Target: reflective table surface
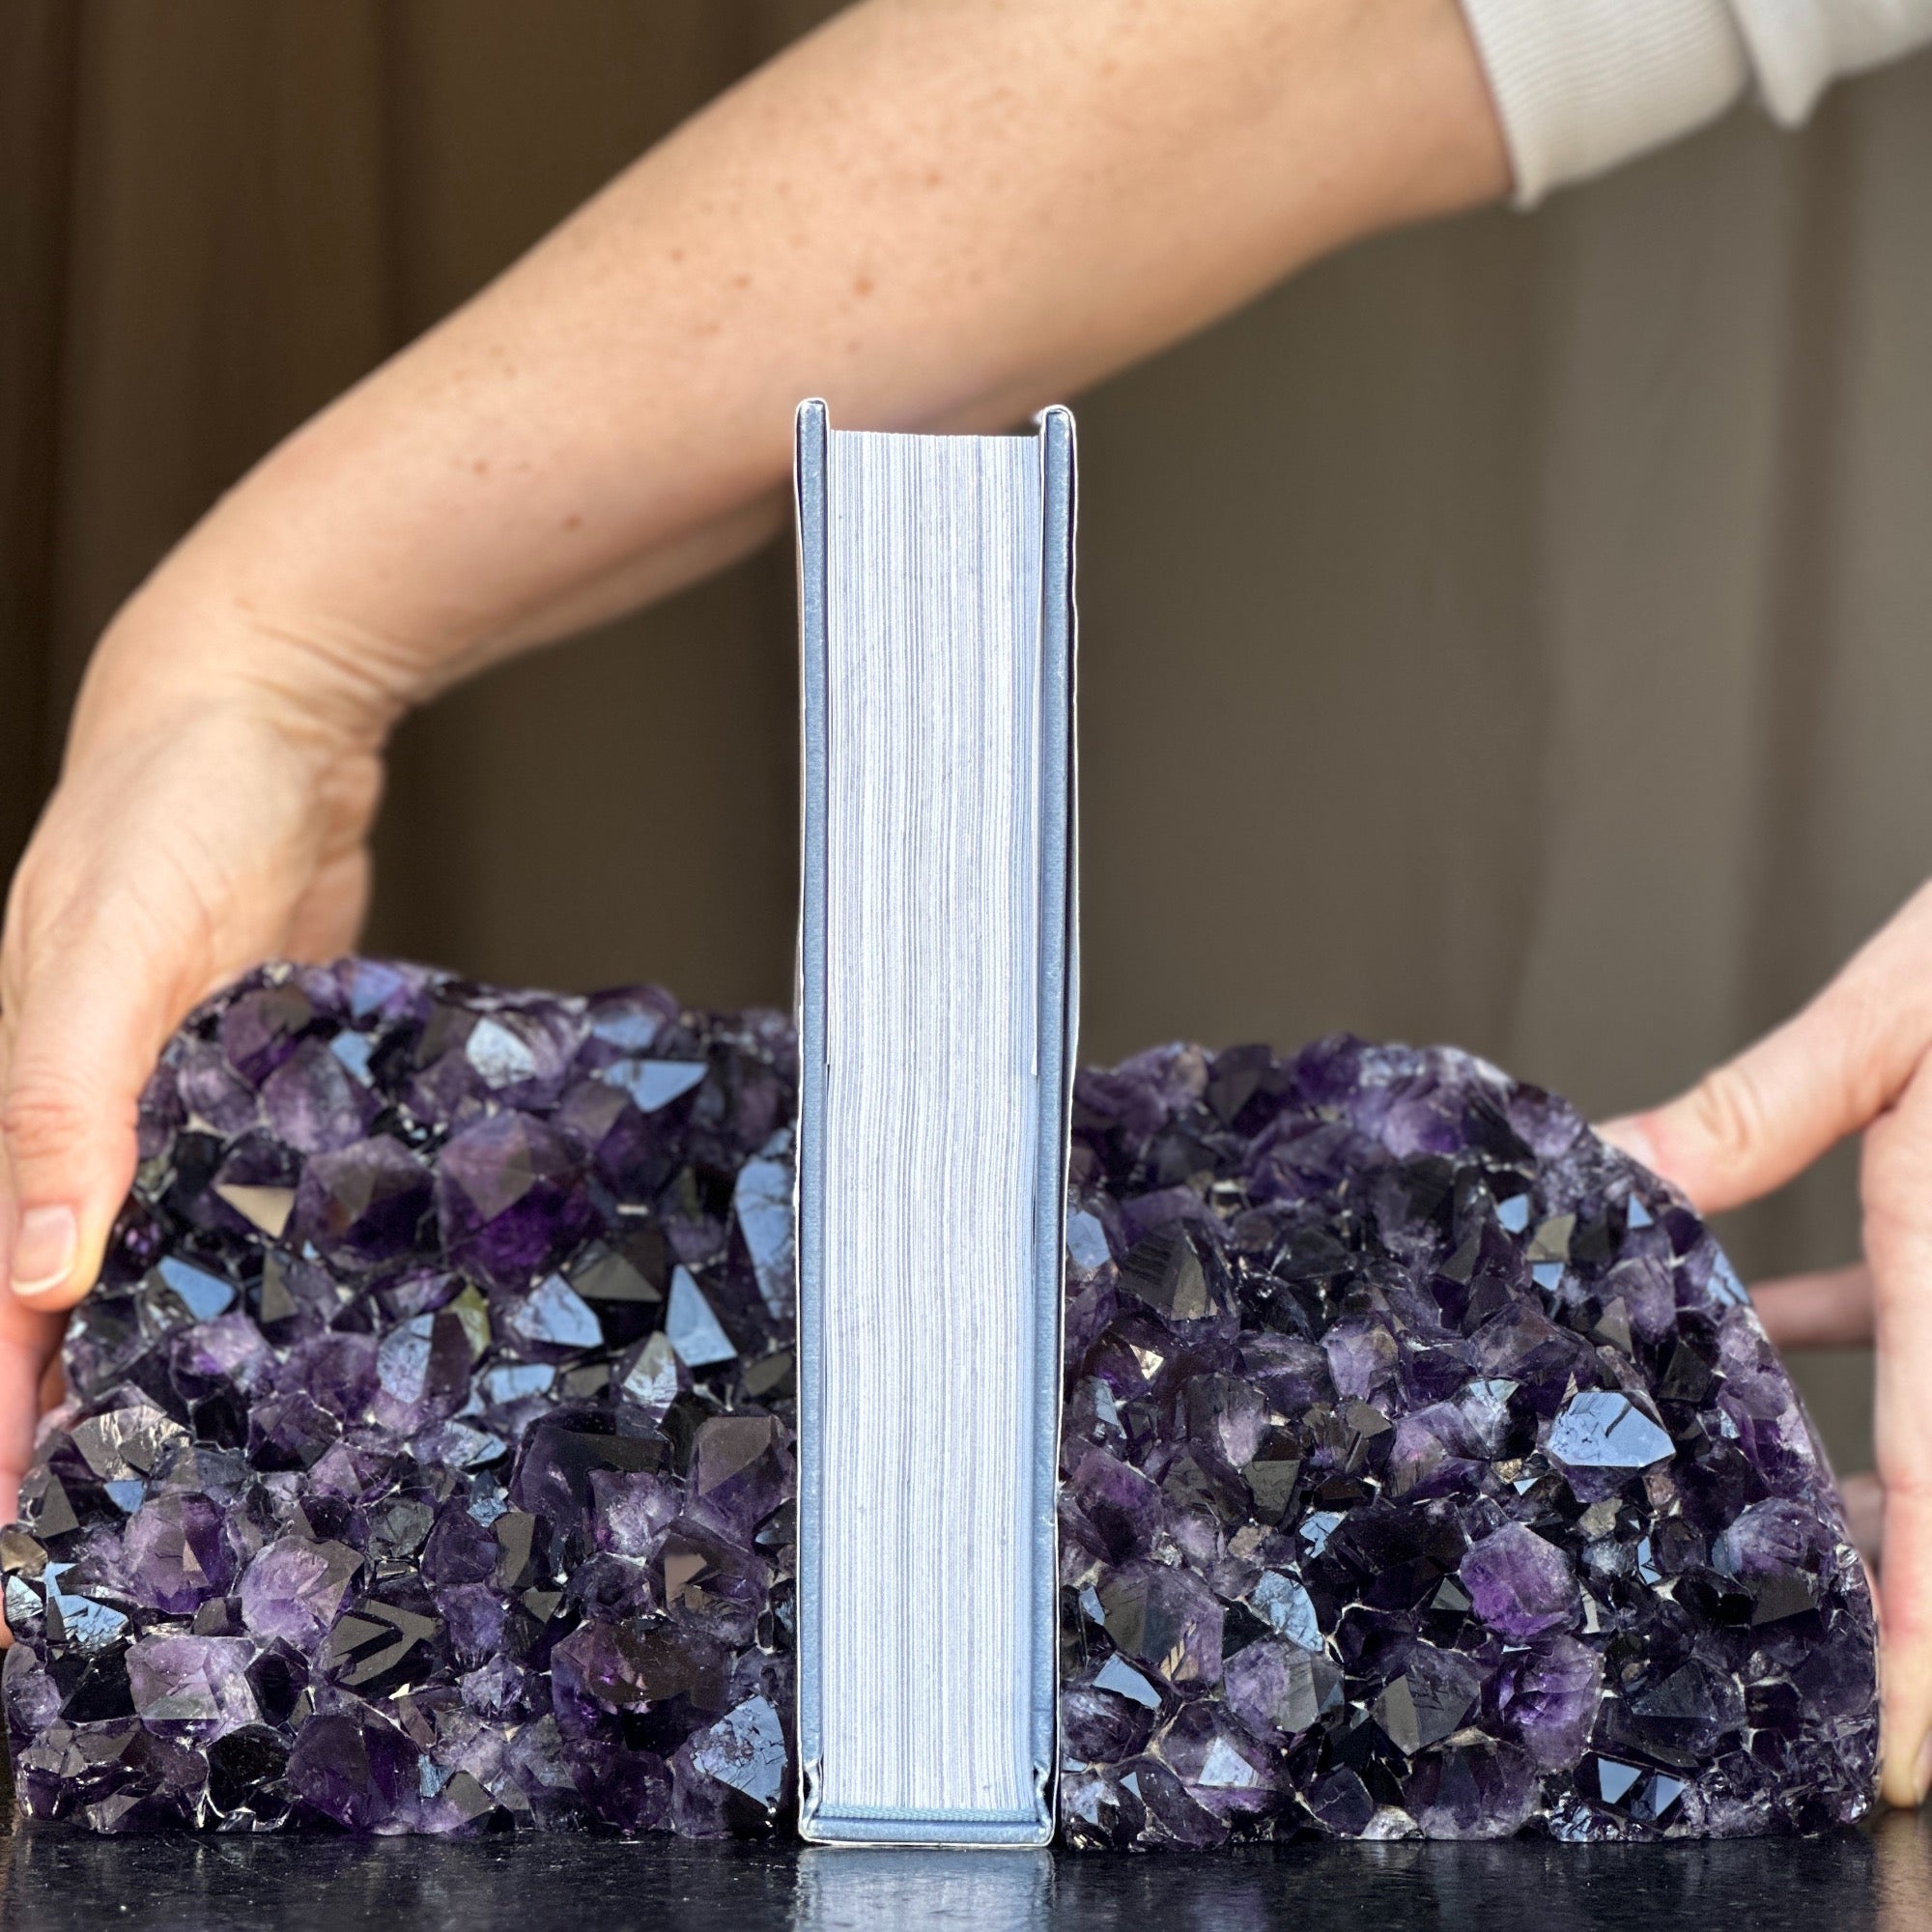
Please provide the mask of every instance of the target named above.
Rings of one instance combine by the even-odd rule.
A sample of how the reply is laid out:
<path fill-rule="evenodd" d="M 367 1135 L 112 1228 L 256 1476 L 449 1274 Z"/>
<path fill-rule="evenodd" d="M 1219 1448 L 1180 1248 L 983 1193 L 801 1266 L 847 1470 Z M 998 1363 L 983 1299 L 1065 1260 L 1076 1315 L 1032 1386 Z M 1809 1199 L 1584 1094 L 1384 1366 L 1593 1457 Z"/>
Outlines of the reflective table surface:
<path fill-rule="evenodd" d="M 829 1852 L 559 1837 L 493 1838 L 458 1843 L 321 1837 L 99 1839 L 56 1829 L 30 1829 L 0 1842 L 0 1924 L 10 1928 L 291 1928 L 291 1932 L 457 1926 L 468 1932 L 799 1932 L 1067 1928 L 1069 1932 L 1927 1932 L 1932 1926 L 1932 1819 L 1888 1813 L 1863 1830 L 1817 1840 L 1575 1849 L 1537 1842 L 1265 1847 L 1232 1853 L 1141 1857 L 1007 1853 Z"/>

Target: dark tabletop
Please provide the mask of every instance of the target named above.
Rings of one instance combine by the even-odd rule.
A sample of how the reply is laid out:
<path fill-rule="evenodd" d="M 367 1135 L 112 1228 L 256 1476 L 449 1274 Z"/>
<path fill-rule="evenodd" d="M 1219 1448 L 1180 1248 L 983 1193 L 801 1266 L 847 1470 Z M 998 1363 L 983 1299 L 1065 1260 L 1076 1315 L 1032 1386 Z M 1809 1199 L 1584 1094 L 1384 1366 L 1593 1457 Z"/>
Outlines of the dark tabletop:
<path fill-rule="evenodd" d="M 1200 1856 L 790 1851 L 539 1836 L 465 1841 L 320 1837 L 103 1839 L 42 1828 L 0 1841 L 0 1922 L 10 1928 L 289 1927 L 294 1932 L 455 1926 L 467 1932 L 876 1932 L 1077 1928 L 1101 1932 L 1418 1931 L 1468 1927 L 1473 1932 L 1658 1932 L 1680 1927 L 1705 1932 L 1925 1932 L 1932 1927 L 1932 1820 L 1889 1813 L 1867 1829 L 1824 1839 L 1574 1849 L 1537 1842 L 1279 1847 Z"/>

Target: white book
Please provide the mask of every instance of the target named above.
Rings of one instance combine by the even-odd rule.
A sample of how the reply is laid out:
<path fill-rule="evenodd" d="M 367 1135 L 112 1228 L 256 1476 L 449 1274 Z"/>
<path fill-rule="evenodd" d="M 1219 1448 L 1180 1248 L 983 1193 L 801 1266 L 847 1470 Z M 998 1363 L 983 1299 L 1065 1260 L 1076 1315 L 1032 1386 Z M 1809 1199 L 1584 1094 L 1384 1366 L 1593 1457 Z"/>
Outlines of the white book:
<path fill-rule="evenodd" d="M 1055 408 L 1025 437 L 944 437 L 832 432 L 822 402 L 799 410 L 797 458 L 805 735 L 799 1179 L 800 1508 L 798 1663 L 802 1835 L 821 1843 L 1044 1844 L 1052 1837 L 1056 1747 L 1056 1480 L 1065 1186 L 1076 970 L 1072 807 L 1073 422 Z"/>

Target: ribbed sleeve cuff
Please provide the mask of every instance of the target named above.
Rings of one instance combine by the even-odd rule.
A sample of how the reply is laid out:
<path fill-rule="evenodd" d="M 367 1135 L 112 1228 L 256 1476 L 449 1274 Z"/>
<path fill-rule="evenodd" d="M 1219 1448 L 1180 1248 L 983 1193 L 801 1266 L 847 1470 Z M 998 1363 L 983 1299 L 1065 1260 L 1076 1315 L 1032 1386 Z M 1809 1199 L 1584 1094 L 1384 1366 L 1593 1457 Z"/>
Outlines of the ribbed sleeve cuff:
<path fill-rule="evenodd" d="M 1744 92 L 1752 70 L 1727 0 L 1461 0 L 1495 101 L 1513 166 L 1518 206 L 1531 207 L 1553 187 L 1589 177 L 1716 119 Z M 1778 5 L 1801 6 L 1807 0 L 1778 0 Z"/>

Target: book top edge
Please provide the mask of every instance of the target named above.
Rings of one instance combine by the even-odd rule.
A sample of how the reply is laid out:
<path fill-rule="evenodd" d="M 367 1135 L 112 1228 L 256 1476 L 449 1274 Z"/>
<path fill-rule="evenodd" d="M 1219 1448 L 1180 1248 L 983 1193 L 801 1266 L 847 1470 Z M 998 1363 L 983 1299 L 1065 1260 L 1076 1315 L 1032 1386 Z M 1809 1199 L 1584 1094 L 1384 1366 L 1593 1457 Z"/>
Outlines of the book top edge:
<path fill-rule="evenodd" d="M 1029 428 L 1009 431 L 939 433 L 917 431 L 844 429 L 832 427 L 828 405 L 821 398 L 807 398 L 798 404 L 795 416 L 797 429 L 841 438 L 891 438 L 901 440 L 953 444 L 965 441 L 1038 442 L 1047 435 L 1050 426 L 1061 425 L 1070 431 L 1073 421 L 1071 411 L 1065 404 L 1049 404 L 1036 412 Z"/>
<path fill-rule="evenodd" d="M 1009 433 L 970 434 L 934 434 L 919 432 L 846 430 L 834 428 L 829 433 L 835 442 L 873 442 L 888 441 L 903 444 L 922 444 L 952 448 L 973 443 L 1036 444 L 1040 440 L 1040 433 L 1032 431 Z"/>

